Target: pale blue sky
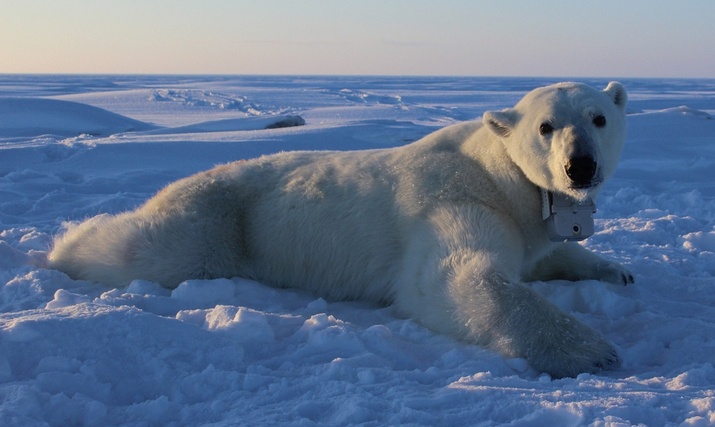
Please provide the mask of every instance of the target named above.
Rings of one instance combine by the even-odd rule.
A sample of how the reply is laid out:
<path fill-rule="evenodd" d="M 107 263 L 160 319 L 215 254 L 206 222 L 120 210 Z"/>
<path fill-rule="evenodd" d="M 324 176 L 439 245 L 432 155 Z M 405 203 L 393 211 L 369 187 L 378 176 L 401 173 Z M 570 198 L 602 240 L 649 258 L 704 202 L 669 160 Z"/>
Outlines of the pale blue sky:
<path fill-rule="evenodd" d="M 715 0 L 611 0 L 589 1 L 571 0 L 493 1 L 467 0 L 283 0 L 0 0 L 0 73 L 150 73 L 454 75 L 610 77 L 715 77 Z"/>

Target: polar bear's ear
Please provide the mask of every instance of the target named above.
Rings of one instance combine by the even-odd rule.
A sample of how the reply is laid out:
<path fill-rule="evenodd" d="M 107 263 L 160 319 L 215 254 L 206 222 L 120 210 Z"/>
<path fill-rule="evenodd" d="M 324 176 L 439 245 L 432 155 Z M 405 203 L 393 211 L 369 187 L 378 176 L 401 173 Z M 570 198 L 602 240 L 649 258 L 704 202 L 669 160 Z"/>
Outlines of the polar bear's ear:
<path fill-rule="evenodd" d="M 515 127 L 518 120 L 518 113 L 513 109 L 507 109 L 499 111 L 488 111 L 483 114 L 483 122 L 495 135 L 502 137 L 508 137 Z"/>
<path fill-rule="evenodd" d="M 611 81 L 607 86 L 604 91 L 608 95 L 610 96 L 616 106 L 621 110 L 624 111 L 627 103 L 627 92 L 625 88 L 621 83 L 615 81 Z"/>

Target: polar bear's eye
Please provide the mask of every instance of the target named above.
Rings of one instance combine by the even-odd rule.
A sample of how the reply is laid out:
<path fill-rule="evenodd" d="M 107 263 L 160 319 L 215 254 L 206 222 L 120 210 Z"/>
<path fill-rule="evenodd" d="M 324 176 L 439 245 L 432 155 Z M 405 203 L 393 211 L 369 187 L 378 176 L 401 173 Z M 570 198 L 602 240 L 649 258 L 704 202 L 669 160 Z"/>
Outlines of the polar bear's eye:
<path fill-rule="evenodd" d="M 539 127 L 539 131 L 541 135 L 547 135 L 552 133 L 554 129 L 553 126 L 546 122 L 543 122 Z"/>
<path fill-rule="evenodd" d="M 606 124 L 606 119 L 603 115 L 599 115 L 593 118 L 593 124 L 597 127 L 604 127 Z"/>

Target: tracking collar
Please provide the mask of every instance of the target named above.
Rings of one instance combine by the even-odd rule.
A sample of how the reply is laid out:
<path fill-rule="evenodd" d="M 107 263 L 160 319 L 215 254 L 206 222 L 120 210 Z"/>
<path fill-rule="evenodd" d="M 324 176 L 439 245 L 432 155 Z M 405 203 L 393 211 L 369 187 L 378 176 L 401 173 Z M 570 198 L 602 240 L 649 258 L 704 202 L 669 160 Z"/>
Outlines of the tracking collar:
<path fill-rule="evenodd" d="M 549 239 L 554 242 L 573 241 L 580 241 L 594 234 L 594 224 L 593 215 L 596 211 L 596 207 L 594 202 L 590 196 L 583 202 L 578 202 L 570 198 L 560 194 L 551 192 L 540 188 L 541 199 L 542 203 L 542 219 L 546 222 Z"/>

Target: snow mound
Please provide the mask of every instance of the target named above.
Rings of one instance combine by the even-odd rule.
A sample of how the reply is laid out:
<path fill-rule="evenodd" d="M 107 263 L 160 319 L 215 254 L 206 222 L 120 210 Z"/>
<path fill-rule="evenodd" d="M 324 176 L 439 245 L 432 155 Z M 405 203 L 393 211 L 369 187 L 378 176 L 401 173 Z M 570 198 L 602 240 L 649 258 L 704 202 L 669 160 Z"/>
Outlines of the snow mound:
<path fill-rule="evenodd" d="M 179 89 L 160 89 L 152 91 L 148 98 L 148 101 L 159 102 L 172 102 L 194 107 L 208 107 L 223 110 L 235 110 L 251 114 L 261 114 L 261 107 L 252 102 L 245 96 L 237 96 L 211 91 Z"/>
<path fill-rule="evenodd" d="M 158 129 L 147 133 L 154 135 L 165 135 L 187 133 L 205 133 L 222 132 L 241 131 L 284 128 L 305 125 L 305 121 L 301 116 L 287 116 L 251 117 L 208 121 L 185 126 Z"/>
<path fill-rule="evenodd" d="M 156 126 L 136 120 L 99 108 L 75 102 L 38 98 L 0 98 L 0 137 L 30 137 L 44 135 L 52 135 L 69 137 L 87 134 L 97 136 L 107 136 L 118 133 L 132 131 L 142 131 L 154 129 Z"/>
<path fill-rule="evenodd" d="M 696 252 L 702 254 L 702 252 L 706 252 L 715 253 L 715 231 L 708 232 L 698 231 L 697 232 L 689 233 L 683 236 L 680 240 L 681 243 L 684 248 L 692 252 Z"/>
<path fill-rule="evenodd" d="M 672 114 L 676 114 L 696 117 L 708 120 L 710 120 L 713 118 L 707 112 L 691 108 L 687 106 L 680 106 L 666 109 L 660 111 L 661 113 Z"/>
<path fill-rule="evenodd" d="M 256 117 L 246 117 L 207 121 L 178 127 L 161 127 L 134 119 L 93 106 L 77 102 L 42 98 L 0 98 L 0 137 L 10 138 L 29 137 L 48 135 L 63 137 L 73 137 L 84 135 L 103 137 L 129 132 L 135 132 L 156 135 L 173 135 L 177 134 L 227 132 L 285 128 L 305 125 L 305 119 L 296 115 L 276 115 Z"/>
<path fill-rule="evenodd" d="M 706 120 L 712 120 L 712 116 L 708 112 L 693 108 L 685 105 L 657 110 L 641 111 L 628 114 L 634 116 L 637 115 L 656 115 L 660 116 L 664 115 L 671 116 L 680 116 L 698 118 Z"/>

